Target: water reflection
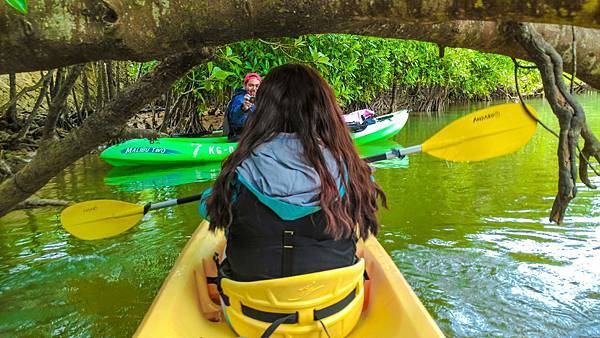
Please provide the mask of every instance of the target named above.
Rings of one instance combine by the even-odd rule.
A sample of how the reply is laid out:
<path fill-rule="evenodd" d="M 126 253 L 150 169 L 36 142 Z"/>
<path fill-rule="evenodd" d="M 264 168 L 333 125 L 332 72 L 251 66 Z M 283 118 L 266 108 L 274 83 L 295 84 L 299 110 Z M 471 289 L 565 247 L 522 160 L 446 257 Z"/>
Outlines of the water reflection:
<path fill-rule="evenodd" d="M 386 153 L 387 152 L 394 148 L 404 148 L 401 144 L 392 140 L 381 140 L 373 143 L 358 146 L 357 149 L 361 157 L 368 157 Z M 404 158 L 396 158 L 374 162 L 369 164 L 372 168 L 387 169 L 391 169 L 408 168 L 409 164 L 409 157 L 405 156 Z"/>
<path fill-rule="evenodd" d="M 146 166 L 130 167 L 113 167 L 107 174 L 104 180 L 105 184 L 109 185 L 118 186 L 120 190 L 129 191 L 134 191 L 146 189 L 153 189 L 180 185 L 194 183 L 208 182 L 216 179 L 220 171 L 221 165 L 220 161 L 210 163 L 202 163 L 194 165 L 167 167 L 150 167 Z"/>

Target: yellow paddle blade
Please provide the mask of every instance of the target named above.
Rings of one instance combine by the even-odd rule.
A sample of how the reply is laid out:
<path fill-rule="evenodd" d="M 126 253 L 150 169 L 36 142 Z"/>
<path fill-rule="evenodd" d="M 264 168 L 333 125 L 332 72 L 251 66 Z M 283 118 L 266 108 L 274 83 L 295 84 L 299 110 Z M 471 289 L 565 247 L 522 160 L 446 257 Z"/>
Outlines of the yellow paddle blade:
<path fill-rule="evenodd" d="M 527 113 L 520 103 L 510 103 L 489 107 L 464 116 L 447 126 L 422 144 L 422 151 L 438 158 L 454 161 L 479 161 L 515 152 L 529 141 L 536 131 L 537 121 Z M 531 106 L 527 105 L 529 111 L 537 117 L 537 113 Z"/>
<path fill-rule="evenodd" d="M 81 239 L 88 240 L 100 239 L 110 237 L 122 233 L 137 224 L 144 214 L 144 206 L 115 200 L 92 200 L 73 205 L 63 210 L 61 214 L 61 222 L 66 231 Z"/>

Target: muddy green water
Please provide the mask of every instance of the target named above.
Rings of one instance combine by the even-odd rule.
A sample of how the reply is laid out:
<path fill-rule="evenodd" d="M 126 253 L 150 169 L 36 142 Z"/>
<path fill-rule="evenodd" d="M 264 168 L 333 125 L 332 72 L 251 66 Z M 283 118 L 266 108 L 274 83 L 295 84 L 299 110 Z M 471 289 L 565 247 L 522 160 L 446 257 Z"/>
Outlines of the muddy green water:
<path fill-rule="evenodd" d="M 533 140 L 517 153 L 497 159 L 471 164 L 445 162 L 425 155 L 415 155 L 402 161 L 380 163 L 374 175 L 387 194 L 390 208 L 381 212 L 382 228 L 380 240 L 446 335 L 458 337 L 504 336 L 559 337 L 600 336 L 600 191 L 589 190 L 581 184 L 577 198 L 572 202 L 563 225 L 557 226 L 547 221 L 556 188 L 556 139 L 540 128 Z M 0 220 L 0 337 L 18 336 L 127 337 L 133 333 L 183 246 L 200 220 L 194 204 L 152 212 L 134 229 L 116 238 L 90 242 L 77 240 L 62 230 L 58 220 L 59 209 L 52 208 L 13 212 Z M 88 156 L 68 168 L 41 191 L 38 196 L 79 201 L 103 198 L 137 202 L 156 201 L 198 193 L 210 183 L 204 182 L 217 174 L 218 168 L 189 168 L 162 170 L 151 173 L 112 170 L 94 156 Z M 395 141 L 405 146 L 418 144 L 464 113 L 485 105 L 452 106 L 450 112 L 439 117 L 413 115 Z M 594 94 L 579 97 L 587 112 L 589 122 L 596 134 L 600 134 L 600 95 Z M 543 100 L 531 100 L 543 119 L 555 129 L 557 124 Z M 594 177 L 593 182 L 600 187 L 600 178 Z"/>

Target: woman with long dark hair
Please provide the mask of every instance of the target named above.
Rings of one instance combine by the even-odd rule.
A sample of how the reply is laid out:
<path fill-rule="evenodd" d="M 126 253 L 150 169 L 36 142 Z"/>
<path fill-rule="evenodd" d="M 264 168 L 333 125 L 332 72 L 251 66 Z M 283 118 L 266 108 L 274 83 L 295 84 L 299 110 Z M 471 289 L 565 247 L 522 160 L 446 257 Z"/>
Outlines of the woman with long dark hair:
<path fill-rule="evenodd" d="M 378 208 L 377 197 L 385 204 L 385 195 L 372 179 L 369 166 L 360 159 L 342 117 L 342 113 L 331 88 L 317 72 L 306 65 L 287 64 L 272 69 L 265 77 L 256 95 L 256 110 L 248 118 L 237 149 L 224 161 L 221 172 L 212 189 L 205 192 L 201 212 L 209 217 L 211 230 L 226 229 L 227 242 L 226 257 L 221 269 L 227 277 L 239 281 L 253 281 L 291 276 L 349 266 L 355 262 L 356 240 L 377 234 L 379 224 L 376 215 Z"/>

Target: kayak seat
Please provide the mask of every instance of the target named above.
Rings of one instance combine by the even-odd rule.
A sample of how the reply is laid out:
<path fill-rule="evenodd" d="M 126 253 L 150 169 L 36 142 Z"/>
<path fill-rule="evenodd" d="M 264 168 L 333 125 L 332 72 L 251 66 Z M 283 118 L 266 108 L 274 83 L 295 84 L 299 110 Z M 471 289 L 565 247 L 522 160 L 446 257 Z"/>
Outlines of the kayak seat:
<path fill-rule="evenodd" d="M 365 268 L 365 261 L 361 258 L 356 264 L 346 267 L 302 275 L 250 282 L 240 282 L 225 278 L 221 280 L 225 317 L 230 325 L 238 335 L 251 338 L 256 337 L 300 337 L 305 338 L 346 337 L 358 322 L 363 307 L 364 297 L 363 279 Z"/>
<path fill-rule="evenodd" d="M 357 133 L 362 131 L 366 129 L 369 124 L 362 122 L 364 123 L 352 122 L 347 122 L 346 125 L 350 130 L 351 133 Z"/>

